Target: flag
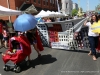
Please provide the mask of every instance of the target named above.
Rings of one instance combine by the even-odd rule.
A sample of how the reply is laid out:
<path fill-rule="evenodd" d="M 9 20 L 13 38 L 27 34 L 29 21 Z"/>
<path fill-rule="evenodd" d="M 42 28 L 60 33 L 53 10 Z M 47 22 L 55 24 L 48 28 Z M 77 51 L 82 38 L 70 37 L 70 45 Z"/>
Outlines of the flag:
<path fill-rule="evenodd" d="M 43 22 L 43 21 L 41 17 L 35 19 L 39 22 Z"/>
<path fill-rule="evenodd" d="M 57 1 L 58 12 L 60 12 L 60 8 L 59 5 L 58 0 Z"/>

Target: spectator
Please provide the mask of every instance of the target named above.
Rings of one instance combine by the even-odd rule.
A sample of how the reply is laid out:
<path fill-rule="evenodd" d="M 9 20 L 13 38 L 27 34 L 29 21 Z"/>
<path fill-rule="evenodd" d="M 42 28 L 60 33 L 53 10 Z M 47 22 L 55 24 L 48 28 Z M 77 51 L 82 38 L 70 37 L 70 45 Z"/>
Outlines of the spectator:
<path fill-rule="evenodd" d="M 7 48 L 8 37 L 8 33 L 6 27 L 7 26 L 3 26 L 3 30 L 2 33 L 3 35 L 4 47 Z"/>
<path fill-rule="evenodd" d="M 51 22 L 50 18 L 47 18 L 46 22 Z"/>
<path fill-rule="evenodd" d="M 99 34 L 97 33 L 92 32 L 91 27 L 91 26 L 94 22 L 98 22 L 98 18 L 97 15 L 92 15 L 91 20 L 91 22 L 87 22 L 87 20 L 84 24 L 84 25 L 89 27 L 89 29 L 88 36 L 91 50 L 88 55 L 93 55 L 92 59 L 93 57 L 93 60 L 97 60 L 96 55 L 96 49 L 98 45 L 98 40 L 99 36 L 98 38 Z"/>
<path fill-rule="evenodd" d="M 2 20 L 0 20 L 0 49 L 2 47 L 3 41 L 2 42 L 3 37 L 2 33 L 3 27 Z"/>

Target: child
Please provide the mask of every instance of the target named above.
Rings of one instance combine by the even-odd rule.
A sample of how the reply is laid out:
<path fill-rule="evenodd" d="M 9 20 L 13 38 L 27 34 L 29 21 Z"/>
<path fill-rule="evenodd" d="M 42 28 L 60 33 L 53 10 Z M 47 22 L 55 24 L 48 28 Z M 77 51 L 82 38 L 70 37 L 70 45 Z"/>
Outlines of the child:
<path fill-rule="evenodd" d="M 4 43 L 4 47 L 7 48 L 7 44 L 8 38 L 8 33 L 5 26 L 3 26 L 3 33 L 2 31 Z"/>
<path fill-rule="evenodd" d="M 11 42 L 12 46 L 12 50 L 13 48 L 12 52 L 10 51 L 9 51 L 5 54 L 4 54 L 2 53 L 3 56 L 7 55 L 6 54 L 11 55 L 15 54 L 18 50 L 22 50 L 22 45 L 18 42 L 15 40 L 14 40 Z"/>

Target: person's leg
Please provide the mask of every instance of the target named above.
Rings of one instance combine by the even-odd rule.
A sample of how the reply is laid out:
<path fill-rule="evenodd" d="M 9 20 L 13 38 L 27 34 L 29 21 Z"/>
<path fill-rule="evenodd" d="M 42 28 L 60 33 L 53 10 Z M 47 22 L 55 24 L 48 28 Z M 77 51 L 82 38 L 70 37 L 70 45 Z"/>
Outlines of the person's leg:
<path fill-rule="evenodd" d="M 90 50 L 88 54 L 89 56 L 92 55 L 92 51 Z"/>
<path fill-rule="evenodd" d="M 2 39 L 0 39 L 0 47 L 2 47 Z"/>
<path fill-rule="evenodd" d="M 89 40 L 91 51 L 93 55 L 93 60 L 98 60 L 96 59 L 96 55 L 95 42 L 95 38 L 90 36 L 89 35 Z"/>
<path fill-rule="evenodd" d="M 28 55 L 28 60 L 30 60 L 30 55 Z"/>
<path fill-rule="evenodd" d="M 7 48 L 7 41 L 5 41 L 5 48 Z"/>
<path fill-rule="evenodd" d="M 41 55 L 37 46 L 37 41 L 35 39 L 33 42 L 33 46 L 36 51 L 38 54 L 38 58 L 42 57 L 41 56 Z"/>
<path fill-rule="evenodd" d="M 94 41 L 95 39 L 95 48 L 97 48 L 99 40 L 99 37 L 95 37 Z"/>
<path fill-rule="evenodd" d="M 95 37 L 94 41 L 95 39 L 95 46 L 96 52 L 100 52 L 99 51 L 98 49 L 99 37 Z M 96 53 L 96 54 L 97 54 L 98 53 Z"/>
<path fill-rule="evenodd" d="M 4 47 L 7 48 L 7 38 L 4 38 Z"/>
<path fill-rule="evenodd" d="M 4 37 L 4 47 L 7 48 L 7 37 Z"/>
<path fill-rule="evenodd" d="M 39 48 L 38 50 L 37 43 L 34 43 L 33 46 L 34 48 L 38 54 L 39 55 L 40 55 Z"/>
<path fill-rule="evenodd" d="M 0 49 L 2 47 L 3 41 L 2 42 L 3 38 L 2 34 L 0 34 L 0 35 Z"/>
<path fill-rule="evenodd" d="M 92 51 L 90 50 L 89 53 L 88 54 L 89 56 L 92 55 Z M 89 43 L 90 44 L 91 39 L 91 37 L 88 37 Z M 91 50 L 91 44 L 90 46 L 90 48 Z"/>

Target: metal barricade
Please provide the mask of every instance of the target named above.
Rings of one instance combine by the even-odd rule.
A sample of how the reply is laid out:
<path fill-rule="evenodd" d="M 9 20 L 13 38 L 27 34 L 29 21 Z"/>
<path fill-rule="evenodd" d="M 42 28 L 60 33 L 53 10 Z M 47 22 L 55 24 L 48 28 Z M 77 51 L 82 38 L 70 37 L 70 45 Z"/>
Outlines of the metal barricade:
<path fill-rule="evenodd" d="M 79 20 L 75 19 L 77 20 L 71 20 L 58 22 L 42 23 L 39 23 L 37 26 L 38 30 L 39 29 L 42 41 L 44 46 L 48 46 L 49 48 L 49 46 L 53 48 L 65 49 L 70 50 L 77 50 L 87 48 L 89 48 L 89 44 L 87 34 L 88 31 L 86 30 L 88 30 L 87 27 L 83 27 L 83 24 L 86 19 L 77 19 Z M 74 34 L 77 33 L 78 33 L 76 37 L 77 38 L 74 38 Z M 76 22 L 77 21 L 77 24 Z"/>

